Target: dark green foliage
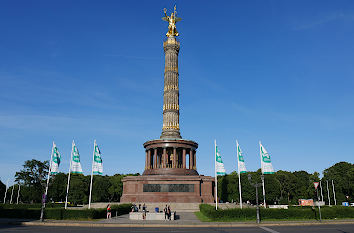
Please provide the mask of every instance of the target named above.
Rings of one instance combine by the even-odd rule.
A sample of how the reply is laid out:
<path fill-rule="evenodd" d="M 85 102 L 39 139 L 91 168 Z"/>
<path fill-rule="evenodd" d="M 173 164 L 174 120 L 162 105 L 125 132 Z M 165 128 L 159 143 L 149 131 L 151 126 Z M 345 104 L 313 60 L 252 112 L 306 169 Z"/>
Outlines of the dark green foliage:
<path fill-rule="evenodd" d="M 70 184 L 69 191 L 68 200 L 73 203 L 76 204 L 83 204 L 88 203 L 89 190 L 90 182 L 90 176 L 85 176 L 81 174 L 71 174 Z M 94 190 L 100 192 L 105 191 L 103 190 Z"/>
<path fill-rule="evenodd" d="M 48 190 L 48 201 L 52 201 L 51 200 L 59 202 L 64 202 L 65 200 L 66 194 L 67 174 L 61 173 L 59 173 L 52 177 L 51 176 L 50 184 Z"/>
<path fill-rule="evenodd" d="M 54 204 L 55 208 L 46 208 L 45 213 L 45 218 L 50 219 L 55 219 L 59 220 L 68 219 L 78 220 L 89 219 L 95 219 L 106 218 L 106 208 L 96 209 L 69 209 L 65 210 L 64 208 L 58 208 L 58 204 Z M 35 219 L 39 219 L 40 215 L 40 204 L 30 205 L 9 205 L 0 205 L 0 218 L 14 218 Z M 118 215 L 116 216 L 129 213 L 131 209 L 132 204 L 122 204 L 120 205 L 112 205 L 111 207 L 113 216 Z"/>
<path fill-rule="evenodd" d="M 275 204 L 287 204 L 291 205 L 298 204 L 298 199 L 312 199 L 317 200 L 317 198 L 313 184 L 315 182 L 322 181 L 322 189 L 325 203 L 328 204 L 326 180 L 329 180 L 329 187 L 331 202 L 332 206 L 334 204 L 334 200 L 331 180 L 334 180 L 337 201 L 337 205 L 340 205 L 344 201 L 354 202 L 354 165 L 350 163 L 340 162 L 329 168 L 324 171 L 324 176 L 321 180 L 319 177 L 320 173 L 315 172 L 311 174 L 304 171 L 299 171 L 291 172 L 279 170 L 275 174 L 265 175 L 266 199 L 268 205 Z M 221 202 L 239 202 L 238 175 L 236 172 L 231 172 L 233 173 L 218 177 L 218 196 Z M 256 203 L 255 196 L 255 188 L 250 185 L 246 174 L 241 174 L 242 194 L 243 202 L 251 201 L 252 205 Z M 261 172 L 259 168 L 257 172 L 247 172 L 252 175 L 252 182 L 261 182 Z M 259 203 L 263 202 L 262 188 L 258 189 Z"/>
<path fill-rule="evenodd" d="M 41 203 L 27 204 L 10 204 L 6 203 L 8 204 L 0 204 L 0 208 L 7 209 L 30 209 L 41 208 L 42 204 Z M 46 206 L 46 208 L 57 208 L 64 207 L 64 203 L 47 203 Z"/>
<path fill-rule="evenodd" d="M 93 190 L 103 190 L 101 191 L 97 191 L 92 193 L 92 201 L 95 202 L 104 202 L 111 201 L 112 199 L 108 191 L 111 184 L 109 178 L 109 176 L 103 176 L 96 175 L 93 179 Z"/>
<path fill-rule="evenodd" d="M 45 188 L 46 177 L 48 173 L 49 166 L 49 162 L 47 161 L 42 162 L 34 159 L 28 160 L 24 162 L 23 168 L 20 172 L 16 172 L 15 177 L 15 181 L 23 184 L 21 192 L 21 198 L 30 202 L 40 202 L 43 193 Z"/>
<path fill-rule="evenodd" d="M 214 221 L 233 221 L 256 220 L 256 208 L 250 208 L 238 209 L 240 208 L 220 210 L 222 209 L 215 210 L 215 207 L 210 205 L 204 204 L 200 204 L 200 212 L 206 216 L 210 219 Z M 299 208 L 279 209 L 268 209 L 260 208 L 260 215 L 262 220 L 269 220 L 278 219 L 282 220 L 301 219 L 312 219 L 314 220 L 319 218 L 318 212 L 318 208 L 306 207 L 297 207 Z M 349 218 L 354 218 L 354 208 L 348 207 L 343 207 L 337 206 L 335 207 L 327 207 L 321 208 L 322 219 Z"/>
<path fill-rule="evenodd" d="M 46 209 L 45 214 L 45 218 L 50 219 L 56 219 L 60 220 L 65 219 L 95 219 L 106 218 L 106 213 L 107 213 L 105 208 L 95 209 L 77 209 L 79 210 L 72 209 L 68 209 L 66 210 L 62 208 L 55 208 L 51 209 Z M 122 204 L 120 205 L 113 205 L 111 206 L 112 212 L 113 217 L 117 214 L 117 216 L 129 213 L 131 209 L 132 204 Z"/>
<path fill-rule="evenodd" d="M 0 200 L 3 200 L 4 198 L 6 187 L 6 185 L 2 182 L 0 180 Z"/>
<path fill-rule="evenodd" d="M 39 219 L 40 215 L 40 208 L 32 209 L 8 209 L 0 208 L 0 218 L 14 218 L 33 219 Z"/>
<path fill-rule="evenodd" d="M 331 180 L 334 180 L 335 187 L 337 203 L 341 204 L 339 203 L 346 201 L 354 202 L 354 165 L 351 163 L 344 162 L 340 162 L 327 169 L 323 171 L 324 176 L 322 180 L 329 180 L 330 195 L 332 199 L 331 204 L 333 204 L 333 198 Z M 327 197 L 327 190 L 325 187 L 323 195 Z M 324 186 L 327 184 L 324 182 L 322 182 L 322 186 Z M 348 200 L 347 198 L 348 195 Z"/>
<path fill-rule="evenodd" d="M 215 207 L 207 204 L 201 204 L 200 207 L 200 212 L 212 220 L 216 221 L 221 220 L 228 220 L 232 219 L 241 221 L 246 220 L 251 220 L 255 219 L 256 213 L 256 209 L 254 208 L 245 208 L 241 210 L 242 209 L 232 209 L 220 210 L 222 209 L 215 210 Z"/>

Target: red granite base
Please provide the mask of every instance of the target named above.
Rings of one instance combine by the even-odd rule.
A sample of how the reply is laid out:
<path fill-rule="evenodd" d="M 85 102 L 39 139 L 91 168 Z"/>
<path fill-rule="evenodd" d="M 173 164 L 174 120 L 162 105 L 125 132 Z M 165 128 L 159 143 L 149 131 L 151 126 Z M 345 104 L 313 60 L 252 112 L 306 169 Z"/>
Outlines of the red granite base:
<path fill-rule="evenodd" d="M 124 203 L 146 202 L 147 203 L 152 202 L 156 203 L 160 202 L 167 203 L 214 203 L 214 198 L 213 194 L 214 186 L 214 181 L 213 177 L 200 175 L 196 176 L 151 175 L 143 175 L 141 176 L 130 176 L 126 177 L 122 180 L 123 184 L 123 194 L 120 201 Z M 172 186 L 171 190 L 166 192 L 166 189 L 152 191 L 147 189 L 152 186 L 164 186 L 164 188 L 168 188 Z M 180 189 L 173 189 L 179 186 L 189 186 L 183 188 L 190 188 L 181 192 Z M 144 183 L 145 187 L 145 193 L 144 190 Z"/>

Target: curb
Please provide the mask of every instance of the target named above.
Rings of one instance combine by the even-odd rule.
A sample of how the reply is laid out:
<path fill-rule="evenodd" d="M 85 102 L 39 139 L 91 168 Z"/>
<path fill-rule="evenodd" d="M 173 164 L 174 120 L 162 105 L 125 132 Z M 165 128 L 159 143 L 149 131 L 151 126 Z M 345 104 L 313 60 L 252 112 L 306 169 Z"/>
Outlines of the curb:
<path fill-rule="evenodd" d="M 298 226 L 321 225 L 327 225 L 350 224 L 354 224 L 354 220 L 352 221 L 325 222 L 300 222 L 268 223 L 263 223 L 259 224 L 251 223 L 225 223 L 203 224 L 157 224 L 151 223 L 125 224 L 103 223 L 89 223 L 67 222 L 69 223 L 61 222 L 13 222 L 1 223 L 8 225 L 33 226 L 48 226 L 69 227 L 67 226 L 76 227 L 103 227 L 114 228 L 112 227 L 121 228 L 151 228 L 155 227 L 162 228 L 160 227 L 171 228 L 200 228 L 215 227 L 219 228 L 242 227 L 246 228 L 249 227 L 272 226 Z"/>

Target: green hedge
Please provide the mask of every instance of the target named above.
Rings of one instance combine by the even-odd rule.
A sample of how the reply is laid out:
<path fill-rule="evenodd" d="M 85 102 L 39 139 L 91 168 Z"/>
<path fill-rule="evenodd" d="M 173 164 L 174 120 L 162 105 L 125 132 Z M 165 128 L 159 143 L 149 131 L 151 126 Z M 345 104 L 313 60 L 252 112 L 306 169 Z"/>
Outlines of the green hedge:
<path fill-rule="evenodd" d="M 69 209 L 65 210 L 64 208 L 45 208 L 45 219 L 55 219 L 59 220 L 68 219 L 95 219 L 106 218 L 106 208 L 96 209 Z M 0 218 L 12 218 L 35 219 L 39 219 L 41 210 L 40 208 L 22 208 L 24 209 L 16 208 L 8 208 L 0 207 Z M 117 216 L 129 213 L 131 209 L 131 204 L 123 204 L 119 205 L 111 205 L 112 211 L 112 216 L 115 216 L 117 212 Z"/>
<path fill-rule="evenodd" d="M 234 221 L 255 220 L 256 218 L 256 208 L 246 208 L 242 209 L 238 208 L 232 209 L 221 209 L 215 210 L 215 207 L 207 204 L 200 204 L 200 212 L 210 219 L 214 221 L 229 221 L 236 220 Z M 268 209 L 260 208 L 260 215 L 262 220 L 278 219 L 281 220 L 304 219 L 319 219 L 318 208 L 300 208 L 278 209 Z M 322 219 L 349 218 L 354 218 L 354 208 L 348 207 L 334 206 L 336 207 L 325 207 L 321 208 Z"/>
<path fill-rule="evenodd" d="M 45 218 L 50 219 L 56 219 L 60 220 L 65 219 L 95 219 L 106 218 L 107 213 L 105 208 L 95 209 L 67 209 L 67 210 L 60 208 L 55 208 L 51 209 L 46 209 L 45 214 Z M 111 206 L 112 212 L 112 216 L 115 216 L 117 212 L 117 216 L 129 213 L 131 209 L 132 204 L 122 204 L 120 205 L 113 205 Z"/>
<path fill-rule="evenodd" d="M 27 204 L 10 204 L 6 203 L 8 204 L 0 204 L 0 208 L 11 209 L 20 209 L 37 208 L 41 208 L 42 204 L 41 203 Z M 46 207 L 51 208 L 57 208 L 64 207 L 65 203 L 48 203 L 47 202 Z M 69 204 L 67 205 L 69 206 L 73 206 L 75 205 Z"/>
<path fill-rule="evenodd" d="M 39 208 L 33 209 L 8 209 L 0 208 L 0 218 L 13 218 L 32 219 L 39 219 L 40 217 L 40 210 Z"/>

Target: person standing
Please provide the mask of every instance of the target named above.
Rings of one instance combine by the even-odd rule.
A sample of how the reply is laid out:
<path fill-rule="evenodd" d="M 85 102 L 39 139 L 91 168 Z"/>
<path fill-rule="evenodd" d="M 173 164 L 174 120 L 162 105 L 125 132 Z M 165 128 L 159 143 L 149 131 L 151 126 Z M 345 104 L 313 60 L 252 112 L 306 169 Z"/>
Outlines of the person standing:
<path fill-rule="evenodd" d="M 168 218 L 168 209 L 167 204 L 164 209 L 165 218 L 165 222 Z"/>
<path fill-rule="evenodd" d="M 169 205 L 167 209 L 168 217 L 169 221 L 171 221 L 171 210 Z"/>
<path fill-rule="evenodd" d="M 109 203 L 107 206 L 107 219 L 111 219 L 111 208 Z"/>
<path fill-rule="evenodd" d="M 142 209 L 143 211 L 143 220 L 146 220 L 146 213 L 147 209 L 146 211 L 146 206 L 144 202 Z"/>

